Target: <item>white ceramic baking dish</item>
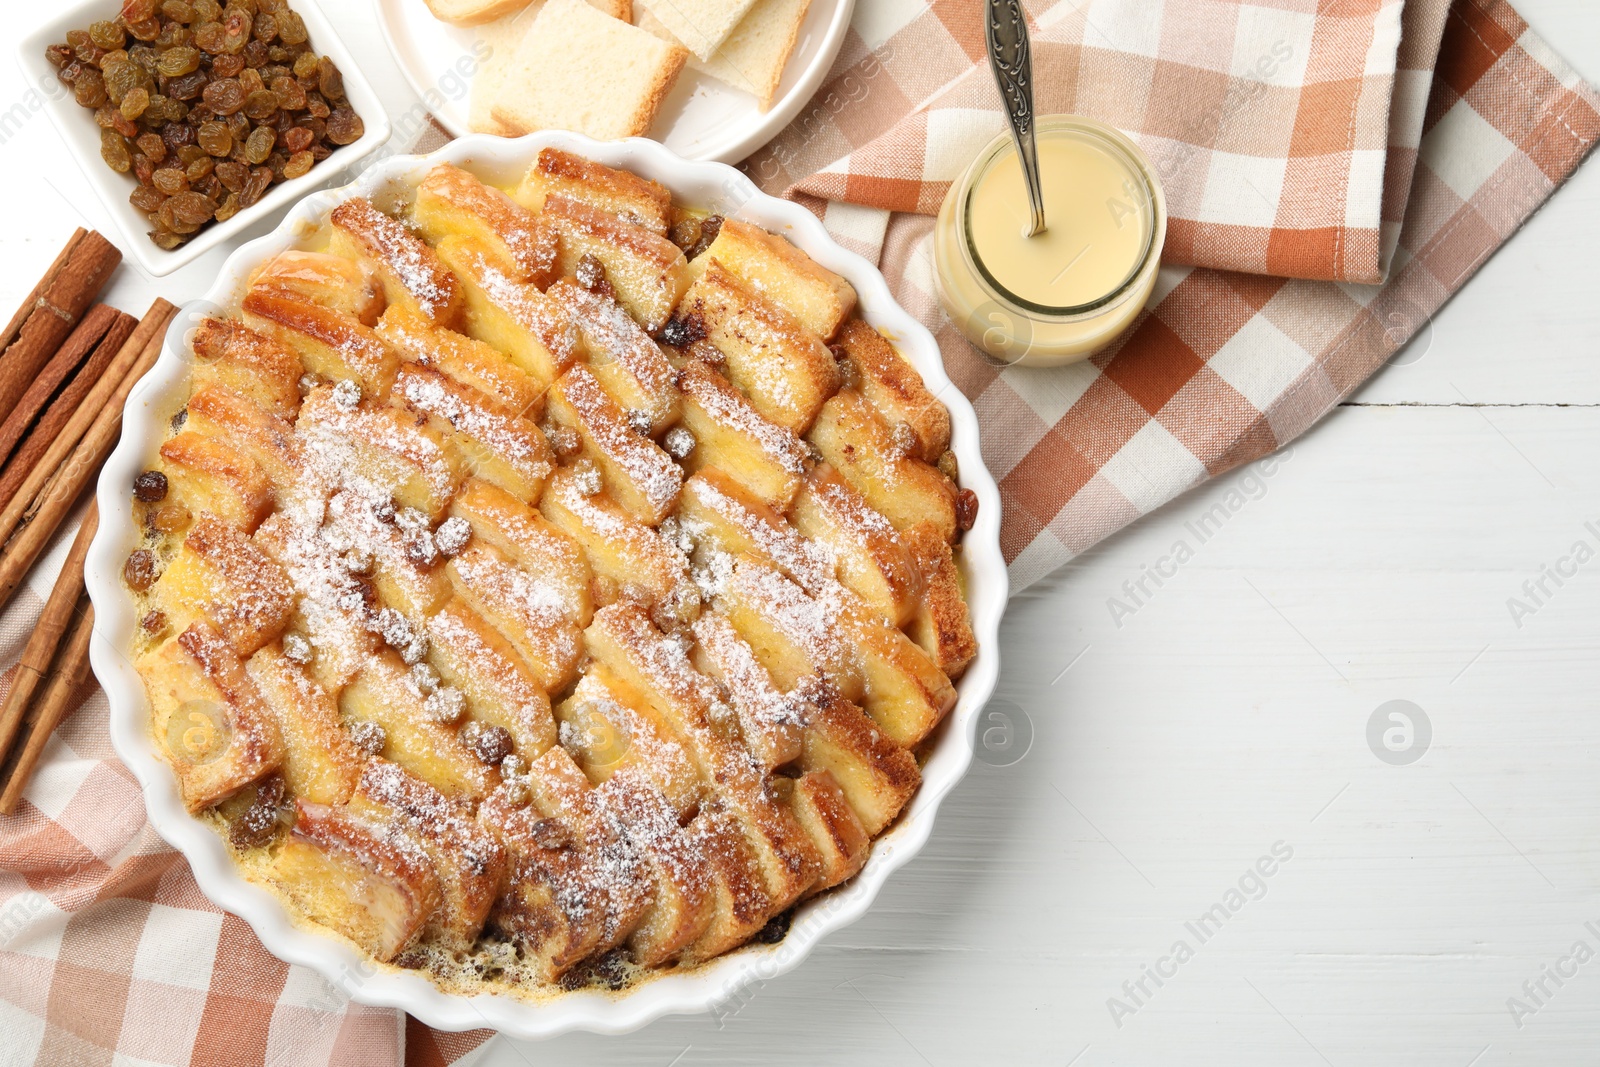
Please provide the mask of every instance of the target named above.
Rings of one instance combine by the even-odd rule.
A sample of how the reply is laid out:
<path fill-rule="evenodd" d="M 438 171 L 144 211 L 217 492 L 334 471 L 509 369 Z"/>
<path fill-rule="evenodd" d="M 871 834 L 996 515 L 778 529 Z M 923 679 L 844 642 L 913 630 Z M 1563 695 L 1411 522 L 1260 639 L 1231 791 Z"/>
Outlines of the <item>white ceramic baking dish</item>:
<path fill-rule="evenodd" d="M 861 917 L 891 873 L 918 852 L 931 832 L 937 808 L 971 761 L 977 716 L 995 687 L 998 669 L 998 627 L 1007 598 L 1008 579 L 998 540 L 1001 511 L 998 491 L 981 458 L 976 413 L 946 375 L 931 333 L 895 303 L 882 276 L 870 263 L 834 244 L 815 215 L 794 204 L 762 194 L 739 172 L 723 164 L 684 161 L 657 143 L 641 139 L 604 143 L 562 132 L 542 132 L 515 141 L 478 136 L 460 139 L 427 157 L 396 157 L 377 164 L 350 187 L 312 194 L 295 206 L 275 231 L 236 250 L 206 297 L 180 312 L 158 364 L 129 396 L 121 442 L 104 468 L 98 488 L 101 525 L 88 557 L 85 579 L 98 616 L 91 654 L 93 669 L 109 696 L 111 733 L 117 752 L 140 782 L 153 827 L 189 860 L 201 889 L 220 907 L 247 920 L 270 952 L 287 961 L 310 967 L 358 1002 L 401 1009 L 446 1031 L 488 1027 L 526 1039 L 578 1029 L 620 1034 L 668 1013 L 706 1011 L 797 964 L 825 935 Z M 450 996 L 418 974 L 367 964 L 347 942 L 293 922 L 276 897 L 239 875 L 217 833 L 184 811 L 171 769 L 162 761 L 148 730 L 148 706 L 141 680 L 127 657 L 136 624 L 134 604 L 120 578 L 121 565 L 140 538 L 131 515 L 132 479 L 152 461 L 172 415 L 187 397 L 190 364 L 184 337 L 202 315 L 230 306 L 253 268 L 312 234 L 334 205 L 357 194 L 382 199 L 403 194 L 436 163 L 449 161 L 493 180 L 521 174 L 542 147 L 554 145 L 661 182 L 682 202 L 746 220 L 786 236 L 819 263 L 847 278 L 856 288 L 864 318 L 892 338 L 950 410 L 962 484 L 980 498 L 977 522 L 965 536 L 963 553 L 972 620 L 980 651 L 958 684 L 959 702 L 936 736 L 921 788 L 895 824 L 874 843 L 870 859 L 855 880 L 799 907 L 786 939 L 775 945 L 749 945 L 692 971 L 670 972 L 622 993 L 572 992 L 535 1002 L 508 995 Z"/>

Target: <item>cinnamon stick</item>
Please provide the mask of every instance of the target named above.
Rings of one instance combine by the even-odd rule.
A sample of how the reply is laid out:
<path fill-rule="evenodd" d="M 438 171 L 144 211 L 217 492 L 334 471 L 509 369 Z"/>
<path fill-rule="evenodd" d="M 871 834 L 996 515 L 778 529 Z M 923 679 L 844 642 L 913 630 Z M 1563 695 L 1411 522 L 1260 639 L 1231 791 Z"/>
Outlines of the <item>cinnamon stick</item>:
<path fill-rule="evenodd" d="M 114 448 L 119 436 L 125 402 L 134 385 L 156 362 L 165 343 L 165 326 L 177 309 L 159 298 L 150 315 L 160 319 L 130 370 L 119 380 L 108 375 L 101 384 L 111 386 L 106 395 L 96 400 L 102 390 L 96 386 L 43 461 L 55 472 L 31 503 L 25 503 L 10 529 L 21 527 L 0 555 L 0 607 L 6 603 L 46 546 L 63 519 Z M 63 460 L 52 460 L 60 447 L 81 415 L 93 419 Z M 25 499 L 21 492 L 4 513 L 9 516 Z"/>
<path fill-rule="evenodd" d="M 86 604 L 77 619 L 43 690 L 43 694 L 32 716 L 27 740 L 0 793 L 0 814 L 13 815 L 50 736 L 75 706 L 72 700 L 88 675 L 88 650 L 93 631 L 94 613 L 92 604 Z"/>
<path fill-rule="evenodd" d="M 16 339 L 0 356 L 0 418 L 7 417 L 39 372 L 55 353 L 93 301 L 121 260 L 121 252 L 100 234 L 91 231 L 74 248 L 60 271 L 36 300 Z"/>
<path fill-rule="evenodd" d="M 122 403 L 137 377 L 132 375 L 135 365 L 149 353 L 152 364 L 163 343 L 166 326 L 178 309 L 159 297 L 113 359 L 103 375 L 93 382 L 77 407 L 67 414 L 58 427 L 40 427 L 36 433 L 49 429 L 52 434 L 49 445 L 29 467 L 15 460 L 10 467 L 22 473 L 22 479 L 9 496 L 0 495 L 0 545 L 14 533 L 41 493 L 57 474 L 95 422 L 115 403 L 115 415 L 119 425 Z M 0 596 L 0 605 L 9 599 L 10 589 Z M 120 389 L 122 399 L 115 399 Z"/>
<path fill-rule="evenodd" d="M 84 591 L 84 568 L 86 555 L 98 525 L 97 505 L 92 502 L 48 600 L 18 663 L 11 689 L 0 709 L 0 765 L 4 764 L 24 720 L 24 714 L 56 654 L 72 617 L 73 611 Z"/>
<path fill-rule="evenodd" d="M 79 227 L 74 232 L 33 290 L 28 295 L 0 336 L 0 353 L 12 344 L 40 298 L 59 274 L 78 245 L 87 235 L 87 231 Z"/>
<path fill-rule="evenodd" d="M 95 304 L 30 385 L 8 417 L 0 425 L 0 465 L 7 459 L 60 385 L 114 329 L 122 329 L 115 342 L 118 347 L 133 330 L 138 321 L 104 304 Z"/>
<path fill-rule="evenodd" d="M 0 510 L 9 505 L 24 482 L 40 467 L 41 459 L 53 444 L 66 424 L 78 410 L 85 397 L 105 375 L 114 358 L 132 339 L 138 322 L 129 316 L 130 329 L 123 333 L 121 321 L 111 329 L 81 368 L 54 399 L 23 439 L 8 463 L 0 471 Z"/>

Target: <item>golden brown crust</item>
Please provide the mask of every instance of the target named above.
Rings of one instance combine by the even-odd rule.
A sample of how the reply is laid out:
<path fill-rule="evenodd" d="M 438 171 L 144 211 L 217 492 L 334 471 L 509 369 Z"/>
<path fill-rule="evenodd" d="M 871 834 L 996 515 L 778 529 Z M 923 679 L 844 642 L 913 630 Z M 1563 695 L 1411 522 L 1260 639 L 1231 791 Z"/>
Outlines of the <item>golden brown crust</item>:
<path fill-rule="evenodd" d="M 903 536 L 923 576 L 925 591 L 919 602 L 916 617 L 909 630 L 911 635 L 951 679 L 959 678 L 977 652 L 977 643 L 971 628 L 968 609 L 963 593 L 961 579 L 951 546 L 931 527 L 919 525 L 907 530 Z"/>
<path fill-rule="evenodd" d="M 557 148 L 542 148 L 518 192 L 525 205 L 538 211 L 551 191 L 581 201 L 624 217 L 661 235 L 665 235 L 672 201 L 669 191 L 658 183 L 615 168 L 611 168 Z"/>
<path fill-rule="evenodd" d="M 519 280 L 543 288 L 554 280 L 558 241 L 554 230 L 499 190 L 486 185 L 467 172 L 448 164 L 439 164 L 418 185 L 412 213 L 426 234 L 435 241 L 451 232 L 466 232 L 500 251 L 503 266 Z"/>
<path fill-rule="evenodd" d="M 234 320 L 207 318 L 196 330 L 192 344 L 198 362 L 195 371 L 195 387 L 212 383 L 225 385 L 248 395 L 270 413 L 290 420 L 298 409 L 300 397 L 298 383 L 305 370 L 298 356 Z"/>
<path fill-rule="evenodd" d="M 140 661 L 152 699 L 153 733 L 174 766 L 186 807 L 192 812 L 203 810 L 277 769 L 283 761 L 284 745 L 274 717 L 249 679 L 238 655 L 211 623 L 200 618 L 182 633 Z"/>
<path fill-rule="evenodd" d="M 460 314 L 462 297 L 458 280 L 441 263 L 433 249 L 398 221 L 379 211 L 366 199 L 358 197 L 342 202 L 331 213 L 332 240 L 330 247 L 336 251 L 369 262 L 382 280 L 390 303 L 407 302 L 437 326 L 450 326 Z"/>
<path fill-rule="evenodd" d="M 859 318 L 844 323 L 838 342 L 854 364 L 858 379 L 857 390 L 876 407 L 891 429 L 902 423 L 908 427 L 914 438 L 913 455 L 929 464 L 935 463 L 948 448 L 950 440 L 950 420 L 948 410 L 927 388 L 921 377 L 879 332 Z"/>
<path fill-rule="evenodd" d="M 398 358 L 373 331 L 354 318 L 316 305 L 281 290 L 251 289 L 241 304 L 248 323 L 298 355 L 307 369 L 329 378 L 358 380 L 364 391 L 385 396 L 398 366 Z"/>
<path fill-rule="evenodd" d="M 806 432 L 824 402 L 840 386 L 836 361 L 821 340 L 781 307 L 754 290 L 712 259 L 685 295 L 680 317 L 697 316 L 711 342 L 727 360 L 727 377 L 765 418 L 796 433 Z"/>

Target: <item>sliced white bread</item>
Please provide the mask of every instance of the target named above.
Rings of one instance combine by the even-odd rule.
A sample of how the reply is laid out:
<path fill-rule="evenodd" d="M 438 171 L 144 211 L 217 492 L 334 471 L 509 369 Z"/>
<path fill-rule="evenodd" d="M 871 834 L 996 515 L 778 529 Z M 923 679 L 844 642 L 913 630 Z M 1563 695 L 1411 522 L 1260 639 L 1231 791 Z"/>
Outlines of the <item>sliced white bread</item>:
<path fill-rule="evenodd" d="M 529 28 L 544 5 L 544 0 L 533 0 L 522 9 L 477 27 L 479 40 L 486 46 L 487 52 L 472 83 L 468 125 L 472 131 L 507 136 L 515 135 L 515 131 L 496 120 L 493 115 L 493 108 L 508 72 L 513 69 L 515 55 Z M 631 22 L 633 13 L 632 0 L 586 0 L 596 9 L 614 18 Z"/>
<path fill-rule="evenodd" d="M 640 4 L 675 38 L 701 60 L 710 59 L 752 7 L 757 0 L 639 0 Z"/>
<path fill-rule="evenodd" d="M 456 25 L 467 26 L 477 26 L 518 13 L 529 4 L 529 0 L 426 0 L 428 8 L 436 18 Z"/>
<path fill-rule="evenodd" d="M 800 31 L 810 7 L 811 0 L 758 0 L 708 60 L 693 56 L 689 62 L 693 69 L 737 89 L 754 95 L 762 112 L 769 110 L 777 96 L 784 70 L 797 45 Z M 667 39 L 675 39 L 669 29 L 648 10 L 641 6 L 637 11 L 637 25 Z"/>
<path fill-rule="evenodd" d="M 687 50 L 601 12 L 583 0 L 548 0 L 524 36 L 502 81 L 491 114 L 512 136 L 549 128 L 567 129 L 604 140 L 645 134 L 688 57 Z"/>

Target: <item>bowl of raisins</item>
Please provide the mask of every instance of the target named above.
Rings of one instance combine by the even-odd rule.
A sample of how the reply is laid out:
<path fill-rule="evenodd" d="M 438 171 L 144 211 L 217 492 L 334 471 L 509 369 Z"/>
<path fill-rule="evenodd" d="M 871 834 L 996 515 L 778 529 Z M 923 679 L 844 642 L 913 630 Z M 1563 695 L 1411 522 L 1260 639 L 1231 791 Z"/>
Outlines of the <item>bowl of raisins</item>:
<path fill-rule="evenodd" d="M 150 275 L 165 276 L 335 178 L 353 179 L 355 165 L 386 143 L 391 129 L 380 101 L 313 0 L 90 0 L 52 18 L 20 44 L 19 58 L 30 83 L 126 238 L 124 247 Z"/>

